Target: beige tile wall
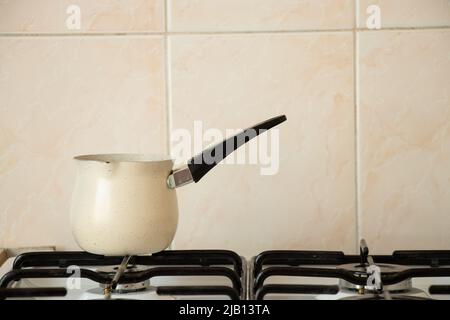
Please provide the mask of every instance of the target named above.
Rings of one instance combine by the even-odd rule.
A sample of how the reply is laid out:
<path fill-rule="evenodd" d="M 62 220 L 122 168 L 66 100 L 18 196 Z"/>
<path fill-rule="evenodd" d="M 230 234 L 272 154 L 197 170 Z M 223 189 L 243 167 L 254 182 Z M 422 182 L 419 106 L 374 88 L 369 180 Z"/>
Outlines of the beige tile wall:
<path fill-rule="evenodd" d="M 196 0 L 169 0 L 169 13 L 168 18 L 169 30 L 182 32 L 191 31 L 214 31 L 218 32 L 229 31 L 265 31 L 295 30 L 350 29 L 354 24 L 354 0 L 322 0 L 316 1 L 308 0 Z"/>
<path fill-rule="evenodd" d="M 360 192 L 361 234 L 380 251 L 388 252 L 397 247 L 408 249 L 419 248 L 449 248 L 450 240 L 450 29 L 442 30 L 398 31 L 367 32 L 360 35 L 360 105 L 359 121 L 360 153 Z"/>
<path fill-rule="evenodd" d="M 285 113 L 289 119 L 280 129 L 280 171 L 276 176 L 261 176 L 256 165 L 219 166 L 199 183 L 179 189 L 180 222 L 173 248 L 229 248 L 248 256 L 267 249 L 314 249 L 355 251 L 359 237 L 366 237 L 373 252 L 386 252 L 401 248 L 450 248 L 450 171 L 450 59 L 450 0 L 122 0 L 76 1 L 81 9 L 81 30 L 67 30 L 67 0 L 0 0 L 0 247 L 55 245 L 60 249 L 77 248 L 71 237 L 68 211 L 74 173 L 71 158 L 74 154 L 97 152 L 169 152 L 169 131 L 181 128 L 192 130 L 193 121 L 202 119 L 204 128 L 241 128 L 273 115 Z M 377 4 L 381 11 L 382 31 L 365 30 L 368 4 Z"/>
<path fill-rule="evenodd" d="M 172 70 L 172 96 L 173 128 L 191 128 L 194 120 L 204 120 L 204 128 L 242 128 L 278 114 L 287 114 L 288 122 L 280 127 L 280 170 L 276 176 L 262 176 L 256 165 L 229 165 L 219 167 L 197 184 L 179 189 L 180 223 L 174 246 L 181 248 L 198 247 L 225 247 L 250 255 L 265 249 L 332 248 L 351 250 L 355 247 L 355 189 L 353 79 L 353 38 L 351 32 L 337 33 L 314 33 L 239 35 L 209 35 L 175 36 L 170 39 Z"/>
<path fill-rule="evenodd" d="M 414 28 L 441 27 L 450 25 L 450 0 L 358 0 L 357 4 L 359 12 L 358 27 L 366 28 L 367 12 L 367 8 L 371 5 L 375 5 L 380 8 L 382 25 L 383 28 Z"/>
<path fill-rule="evenodd" d="M 106 32 L 128 33 L 133 32 L 160 32 L 164 31 L 164 0 L 79 0 L 75 1 L 69 0 L 0 0 L 0 33 L 39 33 L 72 33 L 81 32 L 85 33 Z M 67 21 L 71 21 L 71 15 L 66 12 L 74 4 L 78 5 L 81 10 L 80 19 L 81 23 L 79 31 L 67 28 Z"/>
<path fill-rule="evenodd" d="M 35 246 L 56 244 L 60 247 L 76 247 L 71 236 L 69 221 L 70 196 L 75 173 L 71 157 L 77 154 L 105 152 L 166 152 L 166 116 L 164 86 L 164 49 L 162 37 L 157 36 L 91 37 L 0 37 L 0 129 L 0 247 Z"/>

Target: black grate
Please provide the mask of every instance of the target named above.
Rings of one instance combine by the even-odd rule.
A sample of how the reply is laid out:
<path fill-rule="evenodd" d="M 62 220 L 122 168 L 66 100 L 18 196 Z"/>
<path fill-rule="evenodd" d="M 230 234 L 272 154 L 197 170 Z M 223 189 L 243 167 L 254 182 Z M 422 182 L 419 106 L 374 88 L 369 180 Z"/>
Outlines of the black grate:
<path fill-rule="evenodd" d="M 126 272 L 119 280 L 118 284 L 128 284 L 142 282 L 158 276 L 219 276 L 229 279 L 231 286 L 167 286 L 156 288 L 156 292 L 161 295 L 224 295 L 234 300 L 242 298 L 244 294 L 243 281 L 244 276 L 242 260 L 235 252 L 224 250 L 175 250 L 173 251 L 165 251 L 148 256 L 132 256 L 129 262 L 130 265 L 136 265 L 149 266 L 145 270 Z M 14 281 L 30 278 L 67 278 L 73 275 L 67 268 L 72 265 L 80 266 L 80 277 L 92 280 L 101 284 L 109 284 L 112 280 L 111 273 L 96 271 L 82 267 L 93 266 L 112 266 L 121 264 L 123 257 L 115 257 L 96 255 L 85 252 L 33 252 L 18 255 L 13 264 L 13 269 L 3 276 L 0 280 L 0 287 L 4 293 L 3 298 L 7 297 L 6 292 L 20 297 L 20 289 L 13 292 L 7 289 Z M 49 296 L 61 295 L 63 288 L 54 288 L 46 291 Z M 45 295 L 45 288 L 35 293 L 41 296 Z M 23 295 L 29 297 L 32 293 L 23 291 Z"/>
<path fill-rule="evenodd" d="M 274 293 L 283 294 L 336 294 L 340 291 L 338 286 L 269 284 L 264 283 L 269 277 L 280 276 L 322 278 L 332 278 L 344 280 L 356 285 L 365 285 L 368 275 L 356 275 L 353 271 L 335 268 L 337 266 L 347 264 L 359 264 L 367 258 L 368 252 L 362 251 L 361 255 L 346 255 L 342 252 L 330 251 L 299 251 L 290 250 L 286 251 L 265 251 L 254 258 L 250 282 L 251 298 L 262 300 L 266 295 Z M 392 285 L 408 279 L 423 277 L 450 277 L 450 250 L 435 251 L 420 250 L 418 251 L 396 251 L 391 255 L 377 255 L 371 256 L 375 264 L 395 264 L 405 266 L 415 266 L 396 273 L 381 274 L 382 285 Z M 450 294 L 450 286 L 433 286 L 429 292 L 435 294 Z"/>

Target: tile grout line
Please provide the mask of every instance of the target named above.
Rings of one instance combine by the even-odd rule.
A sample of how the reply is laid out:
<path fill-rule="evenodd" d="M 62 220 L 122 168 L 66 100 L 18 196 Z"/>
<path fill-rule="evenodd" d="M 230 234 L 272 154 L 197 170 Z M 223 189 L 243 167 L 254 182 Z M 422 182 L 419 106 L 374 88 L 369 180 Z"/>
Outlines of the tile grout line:
<path fill-rule="evenodd" d="M 164 41 L 164 55 L 165 75 L 164 80 L 165 84 L 165 97 L 166 119 L 166 146 L 168 155 L 171 155 L 171 146 L 172 118 L 172 109 L 171 72 L 171 53 L 170 48 L 168 27 L 169 23 L 168 21 L 170 16 L 168 12 L 169 8 L 168 0 L 164 0 L 164 31 L 163 35 Z M 176 246 L 175 239 L 172 239 L 172 242 L 168 246 L 167 250 L 173 250 Z"/>
<path fill-rule="evenodd" d="M 165 97 L 166 119 L 166 144 L 167 152 L 170 156 L 171 152 L 170 138 L 172 127 L 172 123 L 171 100 L 171 87 L 170 52 L 168 34 L 168 0 L 164 0 L 164 48 L 165 80 L 164 78 L 165 84 Z"/>
<path fill-rule="evenodd" d="M 428 27 L 396 27 L 384 28 L 377 30 L 371 30 L 364 28 L 355 28 L 327 29 L 305 29 L 283 30 L 265 30 L 243 31 L 174 31 L 154 32 L 150 31 L 134 32 L 99 32 L 77 33 L 13 33 L 0 33 L 0 38 L 3 37 L 88 37 L 103 36 L 107 37 L 120 36 L 172 36 L 195 35 L 241 35 L 264 34 L 294 34 L 307 33 L 348 32 L 371 32 L 394 31 L 412 31 L 435 30 L 446 30 L 450 29 L 450 26 L 432 26 Z M 167 28 L 167 22 L 165 22 L 165 28 Z"/>
<path fill-rule="evenodd" d="M 355 147 L 355 154 L 354 152 L 355 160 L 355 220 L 356 240 L 355 247 L 357 255 L 359 251 L 359 245 L 362 235 L 362 230 L 361 226 L 362 220 L 360 197 L 360 160 L 359 156 L 360 148 L 360 142 L 359 135 L 360 131 L 359 124 L 359 96 L 360 98 L 359 89 L 359 39 L 359 14 L 360 4 L 359 0 L 355 0 L 355 23 L 353 36 L 354 50 L 353 54 L 354 88 L 354 131 L 355 135 L 354 139 Z"/>

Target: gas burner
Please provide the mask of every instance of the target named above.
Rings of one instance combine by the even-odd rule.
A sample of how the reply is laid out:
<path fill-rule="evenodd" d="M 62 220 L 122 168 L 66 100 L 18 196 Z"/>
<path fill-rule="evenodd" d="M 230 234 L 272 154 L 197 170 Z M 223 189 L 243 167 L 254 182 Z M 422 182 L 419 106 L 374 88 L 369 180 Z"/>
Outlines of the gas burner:
<path fill-rule="evenodd" d="M 105 295 L 105 288 L 108 286 L 100 284 L 100 287 L 90 289 L 83 292 L 79 299 L 82 300 L 175 300 L 175 298 L 169 295 L 165 296 L 159 295 L 156 287 L 148 286 L 147 288 L 134 290 L 129 288 L 119 289 L 125 285 L 118 285 L 116 289 L 110 291 L 109 295 Z"/>
<path fill-rule="evenodd" d="M 396 251 L 391 255 L 369 255 L 369 249 L 364 239 L 360 241 L 360 255 L 346 255 L 342 252 L 330 251 L 266 251 L 253 258 L 250 279 L 251 287 L 250 298 L 258 300 L 283 298 L 288 299 L 295 297 L 299 299 L 335 300 L 346 299 L 366 300 L 385 299 L 403 300 L 407 299 L 416 300 L 445 297 L 450 300 L 450 286 L 445 283 L 450 282 L 450 251 L 438 250 Z M 427 282 L 426 278 L 437 278 Z"/>
<path fill-rule="evenodd" d="M 390 295 L 387 299 L 384 295 L 376 294 L 365 294 L 363 295 L 346 297 L 339 300 L 432 300 L 431 298 L 427 297 L 408 295 L 399 295 L 401 294 Z"/>
<path fill-rule="evenodd" d="M 21 254 L 14 259 L 9 259 L 0 269 L 0 299 L 22 297 L 60 297 L 65 295 L 67 299 L 130 299 L 149 300 L 188 299 L 192 297 L 199 299 L 223 299 L 238 300 L 247 298 L 246 282 L 247 277 L 245 260 L 234 252 L 226 250 L 168 250 L 149 256 L 133 256 L 117 257 L 96 255 L 85 252 L 33 252 Z M 78 283 L 75 288 L 72 283 Z M 40 290 L 27 290 L 31 288 Z"/>
<path fill-rule="evenodd" d="M 343 279 L 339 279 L 339 286 L 341 289 L 353 291 L 360 293 L 358 294 L 371 293 L 377 293 L 377 291 L 373 285 L 367 285 L 356 284 L 349 281 Z M 381 282 L 387 275 L 394 275 L 409 269 L 405 266 L 393 264 L 380 263 L 375 265 L 379 268 L 381 278 Z M 336 268 L 343 270 L 353 273 L 355 276 L 365 280 L 367 280 L 368 276 L 367 269 L 369 265 L 353 264 L 343 264 L 345 265 L 340 265 Z M 386 290 L 392 293 L 399 293 L 408 291 L 412 289 L 412 279 L 407 279 L 390 285 L 384 285 L 382 290 Z"/>
<path fill-rule="evenodd" d="M 110 290 L 111 293 L 117 293 L 122 294 L 126 293 L 142 291 L 151 289 L 156 292 L 156 288 L 152 288 L 150 285 L 150 281 L 151 280 L 147 279 L 142 281 L 131 283 L 120 283 L 116 284 L 115 288 L 110 288 L 110 284 L 100 283 L 99 285 L 101 289 L 105 290 Z M 113 278 L 119 270 L 119 266 L 106 266 L 95 269 L 99 273 L 106 274 L 113 279 Z M 147 269 L 142 266 L 132 265 L 128 265 L 124 271 L 123 275 L 131 274 L 147 270 Z"/>
<path fill-rule="evenodd" d="M 380 263 L 375 265 L 380 268 L 380 271 L 382 275 L 398 273 L 408 269 L 406 266 L 399 265 L 393 264 Z M 355 264 L 350 263 L 348 264 L 340 265 L 336 268 L 346 270 L 352 272 L 356 275 L 362 275 L 366 274 L 367 265 Z"/>

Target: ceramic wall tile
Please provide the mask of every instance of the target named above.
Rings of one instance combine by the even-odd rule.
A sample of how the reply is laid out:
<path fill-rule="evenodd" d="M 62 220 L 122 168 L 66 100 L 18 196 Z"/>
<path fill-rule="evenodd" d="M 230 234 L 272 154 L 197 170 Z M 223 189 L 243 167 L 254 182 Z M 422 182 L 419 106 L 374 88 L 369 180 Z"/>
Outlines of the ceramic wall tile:
<path fill-rule="evenodd" d="M 355 0 L 360 2 L 358 3 L 359 13 L 358 26 L 362 28 L 366 28 L 368 19 L 375 14 L 380 13 L 381 28 L 410 27 L 435 27 L 450 26 L 450 0 Z M 372 6 L 378 6 L 379 12 L 375 7 L 375 12 Z"/>
<path fill-rule="evenodd" d="M 169 27 L 171 31 L 246 31 L 324 29 L 333 29 L 352 28 L 354 24 L 354 0 L 348 0 L 195 0 L 169 0 Z"/>
<path fill-rule="evenodd" d="M 167 139 L 164 84 L 164 59 L 163 40 L 159 37 L 78 37 L 0 37 L 0 247 L 55 245 L 68 249 L 75 247 L 71 234 L 69 219 L 70 198 L 75 175 L 72 157 L 77 154 L 127 152 L 166 153 Z"/>
<path fill-rule="evenodd" d="M 69 33 L 92 32 L 164 32 L 164 0 L 80 0 L 76 1 L 66 0 L 0 0 L 0 33 Z M 80 24 L 76 23 L 78 15 Z"/>
<path fill-rule="evenodd" d="M 279 159 L 275 147 L 271 158 L 265 165 L 247 164 L 233 164 L 222 165 L 214 169 L 200 182 L 179 189 L 180 224 L 174 244 L 174 248 L 228 248 L 249 256 L 268 249 L 331 249 L 353 251 L 355 247 L 355 169 L 353 83 L 353 37 L 350 33 L 319 33 L 259 35 L 171 36 L 170 41 L 171 71 L 171 105 L 173 116 L 172 138 L 178 137 L 181 129 L 187 129 L 195 137 L 193 126 L 196 120 L 202 121 L 203 129 L 216 128 L 224 135 L 226 129 L 243 128 L 279 114 L 287 114 L 288 121 L 279 127 Z M 263 168 L 273 167 L 272 175 L 261 175 Z M 179 148 L 181 140 L 173 140 L 172 151 Z M 247 152 L 237 152 L 245 158 Z M 258 142 L 249 145 L 255 147 Z"/>
<path fill-rule="evenodd" d="M 360 68 L 359 131 L 361 233 L 368 241 L 371 247 L 380 252 L 389 252 L 395 249 L 448 249 L 450 242 L 450 88 L 450 30 L 430 30 L 428 31 L 392 31 L 364 32 L 359 35 L 360 41 L 359 64 Z"/>

